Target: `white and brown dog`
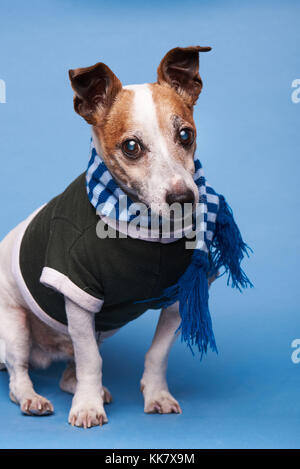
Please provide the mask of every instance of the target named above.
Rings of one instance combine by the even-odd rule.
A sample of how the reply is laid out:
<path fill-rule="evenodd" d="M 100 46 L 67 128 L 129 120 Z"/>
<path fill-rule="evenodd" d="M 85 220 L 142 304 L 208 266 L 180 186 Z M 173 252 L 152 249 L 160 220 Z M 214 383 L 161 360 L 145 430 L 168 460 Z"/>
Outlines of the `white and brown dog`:
<path fill-rule="evenodd" d="M 163 59 L 158 68 L 158 78 L 156 83 L 121 87 L 121 82 L 105 64 L 99 63 L 91 67 L 71 70 L 69 74 L 75 95 L 74 102 L 75 109 L 92 127 L 94 142 L 108 169 L 120 186 L 132 199 L 163 208 L 166 202 L 198 202 L 198 190 L 193 180 L 196 143 L 196 130 L 193 118 L 193 108 L 202 89 L 202 83 L 199 73 L 199 52 L 211 49 L 198 47 L 172 49 Z M 18 247 L 23 233 L 36 214 L 32 215 L 12 230 L 0 243 L 0 339 L 5 345 L 5 366 L 9 373 L 10 399 L 20 405 L 22 412 L 32 415 L 42 415 L 53 412 L 53 406 L 48 400 L 36 393 L 28 373 L 28 366 L 46 367 L 54 360 L 68 360 L 68 364 L 60 383 L 61 389 L 74 394 L 68 422 L 77 426 L 90 427 L 108 422 L 103 404 L 111 402 L 111 394 L 102 384 L 102 361 L 94 325 L 94 314 L 71 299 L 67 291 L 64 296 L 67 325 L 65 329 L 57 327 L 55 320 L 43 321 L 42 315 L 37 315 L 34 305 L 20 287 L 15 265 L 18 261 Z M 144 410 L 148 413 L 182 413 L 179 404 L 169 392 L 166 380 L 166 369 L 169 350 L 176 337 L 175 333 L 180 323 L 178 304 L 162 310 L 152 345 L 146 355 L 144 372 L 141 383 L 145 403 Z M 101 340 L 115 332 L 114 330 L 101 334 Z M 33 249 L 32 260 L 36 256 Z"/>

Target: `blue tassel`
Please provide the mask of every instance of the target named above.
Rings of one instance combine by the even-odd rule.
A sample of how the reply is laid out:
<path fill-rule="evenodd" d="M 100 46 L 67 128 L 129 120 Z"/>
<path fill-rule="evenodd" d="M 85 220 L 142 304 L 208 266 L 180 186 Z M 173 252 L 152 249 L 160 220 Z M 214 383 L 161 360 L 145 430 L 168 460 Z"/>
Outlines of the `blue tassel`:
<path fill-rule="evenodd" d="M 249 257 L 248 250 L 252 252 L 252 251 L 244 242 L 238 227 L 234 220 L 231 208 L 227 204 L 224 197 L 220 194 L 219 199 L 219 208 L 217 218 L 215 235 L 212 243 L 211 260 L 213 268 L 210 272 L 216 272 L 222 267 L 226 268 L 224 273 L 228 273 L 227 284 L 238 289 L 245 288 L 248 286 L 253 287 L 252 283 L 242 269 L 240 264 L 245 255 Z"/>
<path fill-rule="evenodd" d="M 213 351 L 218 352 L 212 327 L 212 322 L 209 310 L 208 301 L 208 286 L 207 273 L 209 265 L 206 253 L 195 249 L 191 263 L 179 280 L 177 284 L 165 290 L 164 295 L 168 300 L 167 304 L 171 304 L 179 300 L 179 310 L 181 317 L 181 323 L 178 330 L 181 330 L 181 340 L 186 342 L 193 354 L 192 346 L 197 346 L 202 359 L 204 353 L 207 353 L 208 345 Z M 164 302 L 165 307 L 167 302 Z"/>
<path fill-rule="evenodd" d="M 197 346 L 202 360 L 203 353 L 207 353 L 208 347 L 218 353 L 212 326 L 208 303 L 208 277 L 216 273 L 222 267 L 226 268 L 224 273 L 229 273 L 227 283 L 240 290 L 248 286 L 252 287 L 252 284 L 241 268 L 240 264 L 245 254 L 249 257 L 248 250 L 252 251 L 243 241 L 239 230 L 234 220 L 233 215 L 223 196 L 219 196 L 219 207 L 214 237 L 209 255 L 201 250 L 195 248 L 191 263 L 176 284 L 166 289 L 162 298 L 151 299 L 158 302 L 156 306 L 166 307 L 179 301 L 179 310 L 181 317 L 181 323 L 178 329 L 181 333 L 181 340 L 186 342 L 194 355 L 192 347 Z"/>

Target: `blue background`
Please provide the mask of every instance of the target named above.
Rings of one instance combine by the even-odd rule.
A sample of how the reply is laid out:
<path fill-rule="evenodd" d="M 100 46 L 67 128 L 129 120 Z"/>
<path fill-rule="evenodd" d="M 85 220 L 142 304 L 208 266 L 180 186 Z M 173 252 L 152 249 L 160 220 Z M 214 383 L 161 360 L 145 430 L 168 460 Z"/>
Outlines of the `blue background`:
<path fill-rule="evenodd" d="M 0 373 L 0 447 L 7 448 L 102 448 L 233 448 L 291 448 L 300 447 L 300 366 L 291 362 L 291 341 L 300 336 L 299 291 L 299 130 L 300 106 L 291 102 L 291 82 L 300 76 L 299 36 L 300 6 L 298 1 L 193 1 L 161 0 L 156 2 L 76 0 L 0 0 L 0 78 L 5 80 L 7 88 L 7 104 L 0 104 L 0 144 L 1 166 L 0 202 L 1 217 L 0 238 L 36 208 L 64 189 L 87 166 L 90 129 L 72 110 L 72 94 L 67 75 L 68 69 L 103 61 L 108 64 L 124 84 L 156 81 L 156 67 L 165 53 L 174 46 L 211 45 L 214 51 L 200 57 L 204 89 L 195 112 L 198 129 L 198 150 L 208 179 L 216 190 L 225 194 L 231 205 L 245 238 L 255 251 L 245 267 L 256 288 L 240 294 L 227 287 L 224 278 L 215 283 L 211 291 L 211 308 L 220 356 L 210 353 L 201 363 L 178 341 L 170 356 L 169 381 L 171 390 L 182 405 L 183 415 L 144 415 L 139 387 L 144 355 L 151 341 L 158 313 L 150 311 L 107 342 L 104 347 L 104 382 L 112 391 L 114 402 L 108 409 L 109 425 L 87 431 L 70 427 L 66 422 L 72 397 L 59 391 L 58 384 L 63 365 L 54 365 L 49 370 L 31 372 L 37 391 L 51 399 L 56 411 L 53 416 L 45 418 L 24 417 L 8 399 L 7 373 Z"/>

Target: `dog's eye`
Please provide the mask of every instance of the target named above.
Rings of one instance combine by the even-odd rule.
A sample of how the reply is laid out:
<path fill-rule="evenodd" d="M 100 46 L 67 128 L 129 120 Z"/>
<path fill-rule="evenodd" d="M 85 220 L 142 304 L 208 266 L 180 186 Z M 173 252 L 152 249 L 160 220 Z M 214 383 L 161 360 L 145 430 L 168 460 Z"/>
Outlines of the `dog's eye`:
<path fill-rule="evenodd" d="M 136 157 L 140 155 L 141 149 L 140 144 L 135 140 L 131 139 L 123 142 L 122 146 L 122 150 L 125 155 L 131 157 Z"/>
<path fill-rule="evenodd" d="M 179 138 L 181 143 L 185 146 L 190 146 L 194 141 L 194 133 L 192 129 L 186 128 L 184 128 L 179 131 Z"/>

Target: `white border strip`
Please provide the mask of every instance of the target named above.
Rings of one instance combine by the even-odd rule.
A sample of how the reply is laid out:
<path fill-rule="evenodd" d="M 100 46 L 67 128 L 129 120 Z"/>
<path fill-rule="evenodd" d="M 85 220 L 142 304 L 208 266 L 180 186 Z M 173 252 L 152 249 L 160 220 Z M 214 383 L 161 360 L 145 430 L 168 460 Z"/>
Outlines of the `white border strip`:
<path fill-rule="evenodd" d="M 32 220 L 44 206 L 44 205 L 38 209 L 34 212 L 24 221 L 20 225 L 20 230 L 17 237 L 13 248 L 12 259 L 12 272 L 18 287 L 27 306 L 31 312 L 35 314 L 38 318 L 52 328 L 64 334 L 68 334 L 68 327 L 52 318 L 44 312 L 32 296 L 23 278 L 20 267 L 19 261 L 20 249 L 23 236 L 29 224 Z"/>
<path fill-rule="evenodd" d="M 40 282 L 44 285 L 51 288 L 56 291 L 62 294 L 82 308 L 92 313 L 97 313 L 100 311 L 104 301 L 93 296 L 83 290 L 70 280 L 67 276 L 56 270 L 52 268 L 48 267 L 44 267 L 40 278 Z"/>
<path fill-rule="evenodd" d="M 42 321 L 59 332 L 66 334 L 68 334 L 68 327 L 46 314 L 35 300 L 31 294 L 23 278 L 19 261 L 21 244 L 25 232 L 29 224 L 44 206 L 44 205 L 28 216 L 29 217 L 20 224 L 20 229 L 13 248 L 12 259 L 12 272 L 19 289 L 28 308 Z M 49 267 L 44 267 L 40 279 L 41 283 L 58 291 L 66 296 L 83 308 L 93 313 L 99 312 L 102 306 L 104 301 L 94 297 L 86 292 L 82 290 L 63 274 Z"/>

